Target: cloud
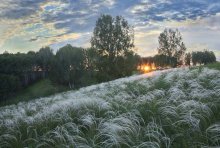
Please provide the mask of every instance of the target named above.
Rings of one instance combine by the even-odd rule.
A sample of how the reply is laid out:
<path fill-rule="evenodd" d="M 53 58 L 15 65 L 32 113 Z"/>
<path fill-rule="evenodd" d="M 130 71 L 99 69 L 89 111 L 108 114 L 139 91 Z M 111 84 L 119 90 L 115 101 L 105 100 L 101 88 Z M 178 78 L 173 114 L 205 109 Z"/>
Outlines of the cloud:
<path fill-rule="evenodd" d="M 51 11 L 53 13 L 43 13 L 42 16 L 42 21 L 45 23 L 49 22 L 53 22 L 56 29 L 60 29 L 64 28 L 68 30 L 70 32 L 75 32 L 77 31 L 86 32 L 89 30 L 91 31 L 92 28 L 95 24 L 96 19 L 101 15 L 99 14 L 105 13 L 107 9 L 111 9 L 116 4 L 116 0 L 104 0 L 106 1 L 100 0 L 69 0 L 63 4 L 62 9 L 58 9 L 54 7 Z M 60 5 L 56 7 L 60 8 Z"/>
<path fill-rule="evenodd" d="M 72 44 L 74 46 L 79 46 L 88 47 L 90 44 L 90 40 L 95 23 L 98 17 L 102 14 L 110 14 L 113 16 L 120 15 L 124 16 L 135 29 L 135 44 L 141 55 L 150 55 L 155 54 L 158 43 L 158 35 L 165 28 L 179 28 L 189 49 L 195 50 L 196 47 L 200 48 L 205 47 L 218 51 L 220 51 L 220 46 L 219 42 L 220 34 L 219 30 L 220 18 L 220 0 L 5 0 L 0 3 L 0 48 L 5 50 L 18 51 L 38 50 L 42 46 L 50 45 L 56 49 L 68 43 Z M 17 47 L 17 50 L 13 49 Z"/>
<path fill-rule="evenodd" d="M 41 4 L 46 2 L 49 0 L 15 0 L 17 1 L 11 0 L 5 0 L 1 2 L 0 7 L 0 16 L 1 18 L 14 19 L 18 19 L 26 17 L 30 17 L 29 16 L 34 14 L 38 12 L 36 11 L 39 11 L 40 7 Z"/>
<path fill-rule="evenodd" d="M 47 40 L 47 43 L 50 44 L 67 40 L 72 40 L 77 39 L 76 35 L 84 34 L 91 31 L 95 24 L 96 19 L 103 13 L 113 8 L 117 2 L 114 0 L 56 0 L 5 0 L 0 3 L 0 28 L 6 25 L 8 27 L 4 27 L 4 31 L 0 31 L 1 38 L 0 43 L 0 47 L 5 48 L 10 48 L 4 45 L 9 45 L 7 41 L 13 39 L 19 36 L 24 38 L 24 41 L 35 43 Z M 40 43 L 43 45 L 44 43 Z"/>
<path fill-rule="evenodd" d="M 215 15 L 216 13 L 220 12 L 220 1 L 218 0 L 142 0 L 141 2 L 127 9 L 127 11 L 134 15 L 138 15 L 143 21 L 155 21 L 174 20 L 179 21 L 189 19 L 193 19 L 206 17 L 211 15 Z"/>

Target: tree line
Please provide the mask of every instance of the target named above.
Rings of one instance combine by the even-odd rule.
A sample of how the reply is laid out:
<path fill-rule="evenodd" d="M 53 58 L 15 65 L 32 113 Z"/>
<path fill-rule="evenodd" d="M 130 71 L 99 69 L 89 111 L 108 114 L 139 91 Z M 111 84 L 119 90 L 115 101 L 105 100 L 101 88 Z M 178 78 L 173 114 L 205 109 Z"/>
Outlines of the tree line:
<path fill-rule="evenodd" d="M 205 50 L 203 51 L 198 51 L 190 53 L 186 53 L 185 60 L 186 65 L 191 65 L 191 63 L 194 65 L 198 65 L 196 64 L 203 65 L 201 64 L 205 65 L 207 64 L 216 62 L 216 57 L 213 51 Z"/>
<path fill-rule="evenodd" d="M 18 91 L 43 78 L 49 78 L 53 82 L 58 84 L 67 86 L 72 89 L 93 84 L 131 75 L 133 71 L 135 71 L 141 57 L 132 50 L 134 46 L 134 33 L 133 29 L 123 17 L 119 16 L 114 18 L 109 15 L 103 15 L 97 20 L 91 40 L 91 48 L 86 48 L 74 47 L 69 44 L 58 49 L 56 53 L 49 47 L 42 48 L 37 52 L 31 51 L 27 53 L 21 53 L 11 54 L 6 52 L 0 55 L 0 95 L 2 100 L 14 95 Z"/>
<path fill-rule="evenodd" d="M 153 64 L 157 67 L 170 67 L 175 68 L 175 67 L 184 65 L 189 66 L 194 65 L 192 66 L 201 65 L 205 65 L 216 62 L 216 57 L 213 51 L 206 50 L 202 51 L 198 51 L 188 52 L 184 54 L 184 61 L 181 61 L 181 65 L 179 61 L 178 63 L 178 58 L 173 56 L 169 56 L 162 54 L 158 54 L 152 57 L 142 57 L 141 59 L 141 63 L 143 64 L 147 64 L 151 65 Z"/>
<path fill-rule="evenodd" d="M 175 67 L 185 65 L 189 66 L 192 65 L 203 64 L 205 65 L 211 63 L 216 62 L 216 57 L 213 51 L 206 50 L 202 51 L 192 52 L 187 52 L 186 54 L 186 47 L 183 41 L 183 39 L 181 34 L 177 28 L 176 30 L 170 29 L 165 29 L 159 36 L 158 40 L 159 44 L 159 46 L 157 50 L 158 52 L 155 56 L 151 57 L 143 57 L 141 61 L 142 64 L 147 64 L 152 65 L 150 64 L 155 64 L 156 67 Z"/>
<path fill-rule="evenodd" d="M 158 54 L 152 57 L 142 57 L 141 60 L 141 64 L 153 65 L 154 64 L 157 68 L 158 69 L 166 67 L 170 67 L 172 68 L 177 67 L 177 58 L 173 57 L 170 57 L 166 55 L 162 54 Z"/>
<path fill-rule="evenodd" d="M 48 77 L 48 74 L 50 66 L 50 61 L 53 56 L 52 50 L 48 47 L 46 47 L 41 49 L 37 52 L 31 51 L 25 54 L 26 53 L 21 53 L 11 54 L 6 52 L 0 55 L 0 100 L 5 99 L 12 96 L 18 91 L 41 79 L 44 78 Z"/>

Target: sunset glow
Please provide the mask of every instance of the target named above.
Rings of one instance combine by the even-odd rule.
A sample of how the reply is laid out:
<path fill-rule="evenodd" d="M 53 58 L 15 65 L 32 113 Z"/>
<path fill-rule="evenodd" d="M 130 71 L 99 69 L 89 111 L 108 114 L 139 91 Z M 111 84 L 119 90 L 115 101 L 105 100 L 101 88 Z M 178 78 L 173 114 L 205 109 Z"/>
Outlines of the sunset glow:
<path fill-rule="evenodd" d="M 137 69 L 142 72 L 146 73 L 151 71 L 156 70 L 156 68 L 155 64 L 142 64 L 140 65 L 139 65 Z"/>
<path fill-rule="evenodd" d="M 144 66 L 144 71 L 147 72 L 152 69 L 149 67 L 151 66 L 146 66 L 148 65 Z"/>

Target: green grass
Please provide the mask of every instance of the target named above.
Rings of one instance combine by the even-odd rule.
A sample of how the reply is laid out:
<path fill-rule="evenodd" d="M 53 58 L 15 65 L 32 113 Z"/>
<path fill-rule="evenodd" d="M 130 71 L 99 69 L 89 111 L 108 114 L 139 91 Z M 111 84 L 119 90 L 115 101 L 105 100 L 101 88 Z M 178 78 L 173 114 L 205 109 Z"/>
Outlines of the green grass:
<path fill-rule="evenodd" d="M 52 83 L 49 79 L 43 79 L 33 84 L 21 91 L 17 93 L 15 97 L 9 98 L 6 101 L 0 102 L 0 106 L 10 105 L 12 104 L 16 104 L 22 101 L 27 101 L 38 98 L 43 97 L 49 96 L 59 92 L 67 91 L 69 88 L 64 86 Z"/>
<path fill-rule="evenodd" d="M 199 68 L 201 70 L 206 67 L 207 68 L 211 69 L 220 70 L 220 62 L 214 62 L 216 63 L 206 64 L 208 65 L 194 66 L 190 67 L 191 70 Z"/>
<path fill-rule="evenodd" d="M 220 70 L 220 62 L 216 62 L 216 63 L 209 64 L 204 66 L 205 67 L 212 69 Z"/>

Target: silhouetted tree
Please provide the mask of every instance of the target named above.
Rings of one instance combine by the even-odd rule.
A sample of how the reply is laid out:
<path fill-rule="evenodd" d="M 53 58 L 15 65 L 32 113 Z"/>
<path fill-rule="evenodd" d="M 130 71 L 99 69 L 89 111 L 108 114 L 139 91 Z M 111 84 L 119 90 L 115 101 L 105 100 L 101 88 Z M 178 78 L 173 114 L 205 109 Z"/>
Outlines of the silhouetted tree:
<path fill-rule="evenodd" d="M 206 65 L 206 64 L 216 62 L 216 57 L 214 53 L 214 52 L 206 50 L 204 50 L 202 59 L 202 63 Z"/>
<path fill-rule="evenodd" d="M 56 82 L 61 83 L 59 84 L 69 85 L 70 89 L 71 88 L 79 87 L 81 82 L 81 78 L 83 74 L 83 72 L 85 68 L 85 58 L 83 48 L 73 47 L 69 44 L 59 49 L 56 54 L 53 60 L 52 59 L 51 73 L 50 77 Z"/>
<path fill-rule="evenodd" d="M 120 16 L 116 16 L 116 18 L 111 17 L 113 16 L 107 15 L 103 15 L 97 20 L 96 25 L 94 29 L 93 36 L 91 39 L 91 43 L 92 47 L 98 50 L 99 54 L 104 55 L 108 55 L 113 60 L 118 56 L 129 50 L 130 48 L 134 47 L 134 34 L 133 29 L 124 18 Z"/>
<path fill-rule="evenodd" d="M 40 74 L 36 71 L 35 71 L 37 66 L 38 68 L 37 56 L 35 52 L 31 51 L 30 51 L 26 54 L 22 53 L 18 53 L 14 54 L 6 53 L 0 54 L 0 81 L 1 79 L 0 86 L 0 98 L 7 98 L 13 94 L 17 91 L 31 84 L 41 78 L 42 78 Z"/>
<path fill-rule="evenodd" d="M 143 60 L 141 62 L 144 64 L 152 64 L 156 61 L 154 61 L 154 57 L 144 57 L 140 60 Z"/>
<path fill-rule="evenodd" d="M 9 97 L 13 95 L 14 95 L 15 92 L 21 89 L 21 82 L 18 76 L 11 75 L 1 74 L 0 75 L 0 101 L 4 101 L 5 100 Z"/>
<path fill-rule="evenodd" d="M 157 55 L 156 55 L 153 57 L 155 65 L 158 67 L 176 67 L 178 62 L 177 63 L 177 58 L 168 56 L 167 55 L 159 54 Z"/>
<path fill-rule="evenodd" d="M 117 67 L 121 68 L 117 70 L 120 71 L 121 74 L 120 77 L 127 76 L 133 75 L 132 74 L 132 72 L 137 69 L 138 64 L 140 63 L 141 57 L 134 52 L 132 51 L 129 51 L 125 52 L 124 56 L 120 56 L 119 59 L 120 57 L 118 64 L 121 64 Z"/>
<path fill-rule="evenodd" d="M 174 57 L 177 58 L 178 63 L 181 64 L 183 64 L 182 63 L 184 59 L 183 59 L 186 49 L 185 45 L 182 40 L 182 37 L 179 31 L 178 30 L 166 29 L 160 34 L 158 41 L 159 41 L 158 54 L 162 54 L 170 57 Z"/>
<path fill-rule="evenodd" d="M 205 49 L 202 53 L 202 51 L 192 52 L 192 59 L 193 65 L 199 64 L 202 65 L 200 64 L 204 64 L 207 65 L 205 64 L 216 62 L 216 57 L 214 53 L 214 52 L 206 50 Z"/>
<path fill-rule="evenodd" d="M 131 50 L 134 46 L 134 33 L 133 29 L 124 18 L 120 16 L 116 16 L 116 18 L 111 17 L 113 16 L 107 15 L 103 15 L 97 20 L 96 25 L 94 29 L 93 36 L 91 39 L 91 44 L 94 49 L 96 49 L 99 56 L 98 59 L 97 68 L 98 68 L 101 80 L 108 80 L 114 78 L 121 77 L 125 75 L 124 71 L 122 71 L 124 64 L 121 64 L 126 62 L 125 59 L 130 58 L 135 55 Z M 135 70 L 129 68 L 130 71 Z M 130 65 L 131 68 L 134 65 Z"/>
<path fill-rule="evenodd" d="M 49 47 L 45 47 L 41 48 L 37 54 L 38 54 L 38 62 L 40 67 L 43 71 L 48 72 L 50 68 L 50 63 L 53 57 L 54 56 L 51 48 Z"/>
<path fill-rule="evenodd" d="M 191 62 L 191 53 L 186 53 L 185 56 L 185 65 L 190 66 Z"/>

